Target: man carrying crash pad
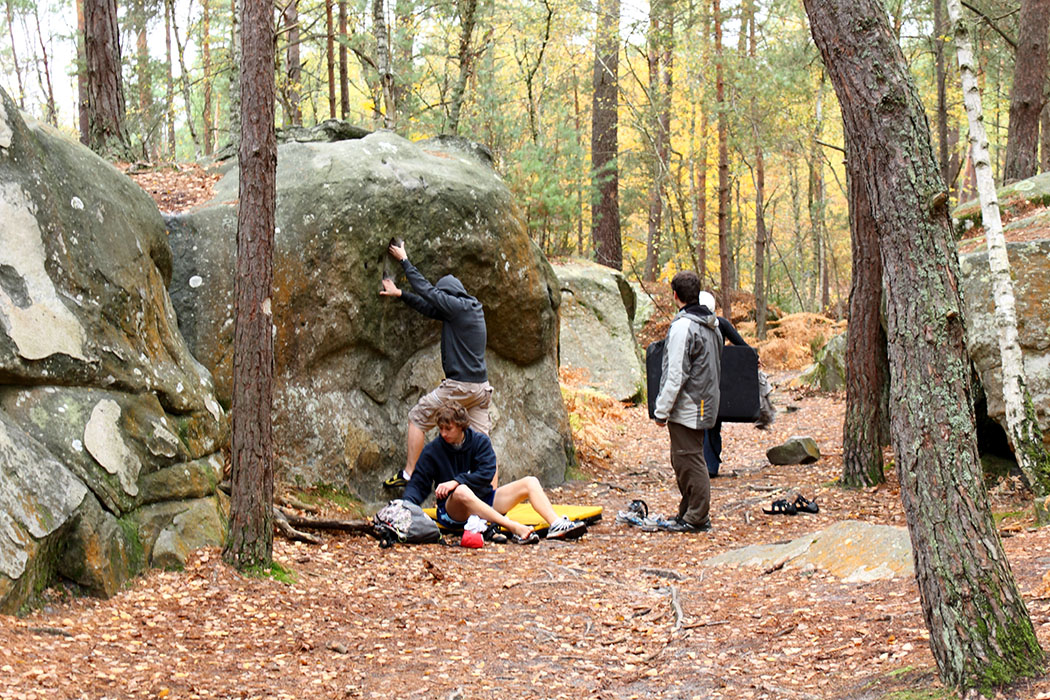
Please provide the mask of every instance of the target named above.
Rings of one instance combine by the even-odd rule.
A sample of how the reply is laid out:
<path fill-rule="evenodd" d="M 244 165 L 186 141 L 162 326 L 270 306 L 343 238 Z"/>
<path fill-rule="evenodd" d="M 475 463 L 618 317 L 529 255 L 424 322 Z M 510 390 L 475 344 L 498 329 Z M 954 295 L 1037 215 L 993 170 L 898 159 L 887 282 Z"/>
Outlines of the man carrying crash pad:
<path fill-rule="evenodd" d="M 409 262 L 404 245 L 391 242 L 387 252 L 400 262 L 414 293 L 399 289 L 393 280 L 383 277 L 381 296 L 397 297 L 424 316 L 442 321 L 441 358 L 445 378 L 437 388 L 420 399 L 408 414 L 406 466 L 384 482 L 384 488 L 403 489 L 413 475 L 416 464 L 424 445 L 426 432 L 437 424 L 433 416 L 444 400 L 454 400 L 466 409 L 473 431 L 487 435 L 491 426 L 488 410 L 493 389 L 488 382 L 485 355 L 487 333 L 482 304 L 467 292 L 460 280 L 452 275 L 443 275 L 434 286 Z"/>
<path fill-rule="evenodd" d="M 440 434 L 423 448 L 402 498 L 420 506 L 433 490 L 437 501 L 437 519 L 440 525 L 453 529 L 461 529 L 472 514 L 509 530 L 513 542 L 520 544 L 535 544 L 539 538 L 532 528 L 506 517 L 506 512 L 527 499 L 536 512 L 549 523 L 547 539 L 572 539 L 582 536 L 587 528 L 585 523 L 572 521 L 565 516 L 558 517 L 537 478 L 528 476 L 494 489 L 492 484 L 496 471 L 496 457 L 488 436 L 471 428 L 467 410 L 456 401 L 444 401 L 433 414 Z"/>

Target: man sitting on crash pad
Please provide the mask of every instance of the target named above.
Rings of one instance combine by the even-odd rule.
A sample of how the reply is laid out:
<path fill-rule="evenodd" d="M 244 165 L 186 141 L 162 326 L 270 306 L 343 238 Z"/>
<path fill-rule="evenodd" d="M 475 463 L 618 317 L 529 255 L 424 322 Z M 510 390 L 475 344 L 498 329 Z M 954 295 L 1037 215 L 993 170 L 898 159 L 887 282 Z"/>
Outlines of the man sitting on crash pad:
<path fill-rule="evenodd" d="M 532 528 L 506 517 L 506 512 L 527 499 L 536 512 L 549 523 L 547 539 L 569 539 L 581 536 L 587 529 L 586 523 L 571 521 L 565 516 L 557 517 L 537 477 L 527 476 L 494 489 L 492 484 L 496 471 L 496 457 L 489 437 L 471 428 L 469 415 L 461 404 L 446 400 L 437 410 L 434 416 L 440 435 L 424 446 L 402 498 L 420 506 L 433 490 L 437 500 L 437 519 L 440 525 L 452 529 L 461 529 L 471 514 L 502 527 L 510 532 L 512 541 L 519 544 L 532 544 L 538 542 L 538 536 Z"/>

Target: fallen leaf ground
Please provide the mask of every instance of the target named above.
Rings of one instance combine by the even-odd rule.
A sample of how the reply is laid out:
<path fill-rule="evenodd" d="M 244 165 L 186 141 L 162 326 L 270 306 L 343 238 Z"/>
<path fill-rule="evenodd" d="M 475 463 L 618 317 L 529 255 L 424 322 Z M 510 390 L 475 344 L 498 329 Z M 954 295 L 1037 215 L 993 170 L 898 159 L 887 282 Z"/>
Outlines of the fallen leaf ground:
<path fill-rule="evenodd" d="M 276 540 L 275 558 L 295 575 L 294 584 L 241 576 L 223 565 L 218 549 L 199 550 L 183 572 L 150 571 L 109 601 L 48 593 L 43 606 L 22 618 L 0 617 L 0 698 L 489 698 L 949 698 L 937 681 L 914 580 L 847 584 L 819 571 L 706 568 L 706 557 L 748 544 L 787 540 L 846 518 L 904 525 L 896 479 L 878 488 L 848 492 L 833 485 L 840 469 L 841 398 L 779 388 L 775 394 L 781 414 L 769 432 L 734 423 L 723 427 L 727 476 L 713 480 L 713 532 L 703 534 L 646 533 L 615 522 L 615 513 L 634 498 L 644 498 L 653 510 L 671 514 L 678 502 L 667 460 L 667 434 L 647 420 L 643 407 L 627 408 L 607 431 L 611 457 L 582 478 L 554 491 L 557 502 L 600 503 L 606 517 L 577 543 L 541 542 L 538 546 L 488 545 L 479 550 L 440 545 L 402 546 L 383 551 L 371 537 L 328 534 L 322 547 Z M 1002 519 L 1006 548 L 1044 648 L 1050 648 L 1050 599 L 1042 578 L 1050 565 L 1050 529 L 1031 529 L 1021 515 Z M 822 461 L 810 466 L 773 467 L 764 458 L 765 449 L 794 434 L 810 434 L 822 445 Z M 796 490 L 821 503 L 818 515 L 766 516 L 760 510 L 778 493 L 769 489 Z M 1001 691 L 1004 698 L 1050 698 L 1050 678 Z M 993 490 L 997 511 L 1020 511 L 1020 495 L 1009 481 Z"/>

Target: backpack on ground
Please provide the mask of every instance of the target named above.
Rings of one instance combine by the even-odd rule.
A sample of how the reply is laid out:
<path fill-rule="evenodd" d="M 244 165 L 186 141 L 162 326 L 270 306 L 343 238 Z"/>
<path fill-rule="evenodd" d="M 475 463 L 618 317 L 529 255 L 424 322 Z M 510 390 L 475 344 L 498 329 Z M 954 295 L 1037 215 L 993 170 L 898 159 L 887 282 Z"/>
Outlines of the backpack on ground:
<path fill-rule="evenodd" d="M 437 523 L 425 514 L 420 506 L 402 499 L 394 499 L 373 516 L 373 526 L 382 548 L 390 547 L 395 543 L 419 544 L 439 542 L 441 538 Z"/>

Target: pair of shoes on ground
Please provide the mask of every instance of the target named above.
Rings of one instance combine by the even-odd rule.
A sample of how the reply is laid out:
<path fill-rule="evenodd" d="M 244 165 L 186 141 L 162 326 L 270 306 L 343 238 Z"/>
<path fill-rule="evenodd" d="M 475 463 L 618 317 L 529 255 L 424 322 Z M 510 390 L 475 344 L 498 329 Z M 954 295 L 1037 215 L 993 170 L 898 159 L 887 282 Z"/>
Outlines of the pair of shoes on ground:
<path fill-rule="evenodd" d="M 408 479 L 406 478 L 403 470 L 398 470 L 396 474 L 387 479 L 383 483 L 383 487 L 389 489 L 402 489 L 406 487 L 408 483 Z"/>
<path fill-rule="evenodd" d="M 575 539 L 580 537 L 587 531 L 587 525 L 583 522 L 570 520 L 567 516 L 561 516 L 548 526 L 546 539 Z M 524 536 L 511 534 L 510 541 L 516 544 L 536 544 L 540 539 L 538 534 L 533 530 Z"/>
<path fill-rule="evenodd" d="M 763 513 L 771 515 L 781 514 L 788 515 L 795 515 L 800 512 L 809 513 L 819 513 L 819 507 L 815 499 L 809 500 L 799 494 L 793 503 L 785 499 L 779 499 L 772 502 L 770 509 L 763 509 Z"/>
<path fill-rule="evenodd" d="M 710 518 L 708 518 L 701 524 L 695 525 L 677 517 L 667 521 L 662 524 L 660 529 L 664 531 L 671 532 L 691 533 L 696 532 L 705 532 L 710 531 L 712 526 Z"/>

